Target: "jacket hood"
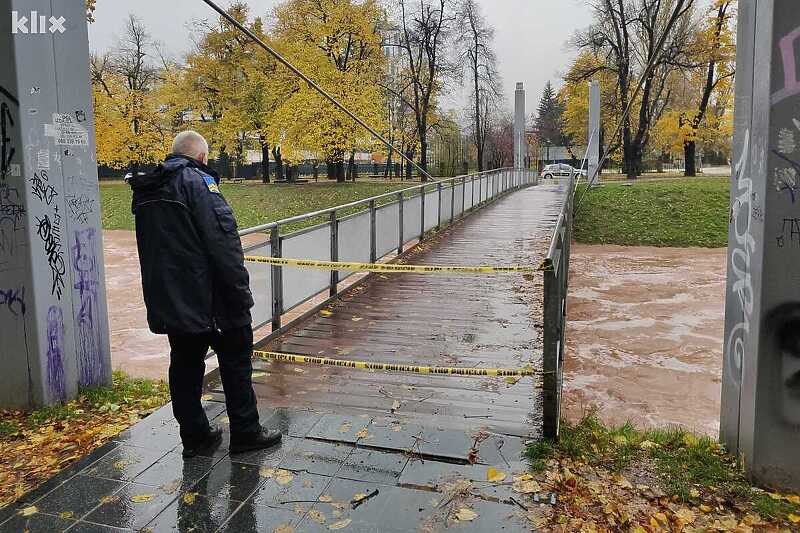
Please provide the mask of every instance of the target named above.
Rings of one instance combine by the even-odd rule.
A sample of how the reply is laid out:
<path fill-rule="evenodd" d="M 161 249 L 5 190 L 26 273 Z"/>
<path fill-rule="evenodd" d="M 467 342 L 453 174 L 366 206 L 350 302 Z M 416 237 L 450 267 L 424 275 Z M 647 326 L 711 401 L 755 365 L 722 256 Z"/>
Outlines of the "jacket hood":
<path fill-rule="evenodd" d="M 129 180 L 129 184 L 134 191 L 157 188 L 170 179 L 182 170 L 186 168 L 195 168 L 206 174 L 212 176 L 219 185 L 220 178 L 219 174 L 213 169 L 199 161 L 187 156 L 181 155 L 171 154 L 151 173 L 133 177 Z"/>

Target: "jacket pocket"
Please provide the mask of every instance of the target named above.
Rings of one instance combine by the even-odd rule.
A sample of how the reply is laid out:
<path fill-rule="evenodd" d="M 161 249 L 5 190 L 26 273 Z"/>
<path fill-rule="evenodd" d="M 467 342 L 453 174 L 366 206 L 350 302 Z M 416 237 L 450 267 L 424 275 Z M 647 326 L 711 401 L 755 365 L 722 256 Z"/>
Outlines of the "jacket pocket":
<path fill-rule="evenodd" d="M 220 207 L 215 207 L 214 209 L 219 225 L 224 232 L 237 232 L 237 225 L 232 210 L 229 206 L 222 206 Z"/>

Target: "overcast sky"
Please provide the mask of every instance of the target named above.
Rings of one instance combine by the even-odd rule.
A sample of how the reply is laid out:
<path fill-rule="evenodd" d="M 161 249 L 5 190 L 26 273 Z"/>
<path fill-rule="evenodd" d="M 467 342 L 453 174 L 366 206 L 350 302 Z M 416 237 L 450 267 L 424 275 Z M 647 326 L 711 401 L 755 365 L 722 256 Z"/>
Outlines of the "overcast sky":
<path fill-rule="evenodd" d="M 529 115 L 536 106 L 543 87 L 548 79 L 559 87 L 561 78 L 574 54 L 566 45 L 567 40 L 575 30 L 587 26 L 591 18 L 582 0 L 478 0 L 490 24 L 496 29 L 495 46 L 509 109 L 513 102 L 515 82 L 523 81 L 527 92 L 527 111 Z M 113 46 L 122 31 L 127 14 L 133 13 L 143 20 L 155 39 L 163 43 L 170 54 L 180 56 L 187 51 L 191 43 L 190 37 L 192 20 L 212 17 L 213 13 L 201 0 L 102 0 L 97 3 L 96 22 L 90 26 L 91 48 L 96 51 L 103 51 Z M 253 13 L 263 15 L 270 13 L 279 0 L 248 0 Z M 231 4 L 231 0 L 220 0 L 220 4 L 226 7 Z M 451 101 L 460 102 L 460 96 L 455 95 Z"/>

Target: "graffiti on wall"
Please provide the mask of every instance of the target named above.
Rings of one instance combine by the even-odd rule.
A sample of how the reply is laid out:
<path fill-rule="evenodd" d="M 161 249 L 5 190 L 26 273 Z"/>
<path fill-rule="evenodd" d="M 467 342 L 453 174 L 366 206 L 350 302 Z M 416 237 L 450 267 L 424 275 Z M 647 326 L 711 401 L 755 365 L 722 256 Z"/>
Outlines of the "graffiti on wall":
<path fill-rule="evenodd" d="M 79 383 L 84 386 L 92 386 L 101 384 L 105 373 L 105 364 L 99 319 L 99 268 L 96 252 L 97 248 L 96 231 L 93 227 L 75 232 L 75 239 L 72 248 L 72 260 L 75 277 L 74 294 L 77 299 L 78 311 L 76 315 L 76 339 L 79 368 Z"/>
<path fill-rule="evenodd" d="M 740 159 L 735 166 L 735 200 L 732 208 L 731 217 L 734 233 L 734 240 L 731 244 L 730 260 L 734 281 L 730 291 L 737 297 L 742 316 L 729 333 L 726 344 L 726 359 L 725 368 L 734 384 L 740 387 L 747 340 L 750 330 L 750 324 L 753 308 L 754 298 L 751 274 L 751 256 L 755 250 L 756 242 L 751 232 L 753 220 L 752 216 L 754 192 L 752 179 L 747 177 L 750 146 L 750 130 L 746 131 Z"/>
<path fill-rule="evenodd" d="M 797 63 L 797 59 L 795 55 L 796 42 L 800 39 L 800 26 L 779 40 L 778 47 L 780 51 L 784 77 L 782 88 L 772 94 L 771 101 L 773 105 L 777 104 L 790 97 L 800 94 L 800 79 L 798 79 Z"/>
<path fill-rule="evenodd" d="M 11 112 L 11 106 L 18 107 L 19 103 L 16 97 L 0 85 L 0 118 L 0 181 L 4 181 L 8 175 L 15 175 L 14 167 L 12 162 L 16 151 L 11 134 L 15 126 L 15 122 Z"/>
<path fill-rule="evenodd" d="M 52 221 L 49 215 L 45 214 L 42 218 L 37 217 L 36 221 L 37 225 L 37 235 L 42 241 L 49 268 L 50 268 L 52 281 L 51 286 L 51 294 L 55 296 L 60 300 L 62 296 L 65 284 L 66 264 L 64 259 L 62 242 L 61 237 L 61 218 L 56 209 Z"/>
<path fill-rule="evenodd" d="M 0 271 L 4 270 L 14 260 L 19 248 L 25 244 L 25 238 L 19 234 L 24 230 L 25 214 L 25 209 L 18 190 L 0 181 Z"/>
<path fill-rule="evenodd" d="M 47 326 L 47 339 L 48 343 L 47 354 L 47 380 L 48 388 L 53 399 L 66 400 L 66 395 L 64 371 L 64 332 L 63 313 L 60 307 L 56 306 L 51 306 L 48 311 Z"/>
<path fill-rule="evenodd" d="M 0 309 L 7 309 L 13 316 L 18 317 L 24 315 L 26 311 L 25 300 L 25 287 L 20 288 L 0 289 Z"/>

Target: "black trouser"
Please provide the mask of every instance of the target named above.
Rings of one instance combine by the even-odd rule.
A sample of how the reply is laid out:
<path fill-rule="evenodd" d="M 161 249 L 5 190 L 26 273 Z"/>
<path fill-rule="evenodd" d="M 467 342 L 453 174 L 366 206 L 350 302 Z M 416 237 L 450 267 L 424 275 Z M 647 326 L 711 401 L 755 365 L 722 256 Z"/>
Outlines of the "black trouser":
<path fill-rule="evenodd" d="M 195 442 L 205 437 L 209 432 L 209 422 L 201 404 L 202 388 L 205 371 L 205 358 L 210 347 L 216 352 L 225 395 L 231 433 L 236 434 L 256 432 L 260 427 L 255 394 L 252 385 L 252 369 L 253 333 L 250 325 L 223 332 L 188 335 L 168 335 L 171 348 L 170 358 L 169 381 L 174 416 L 180 425 L 180 432 L 183 442 Z"/>

